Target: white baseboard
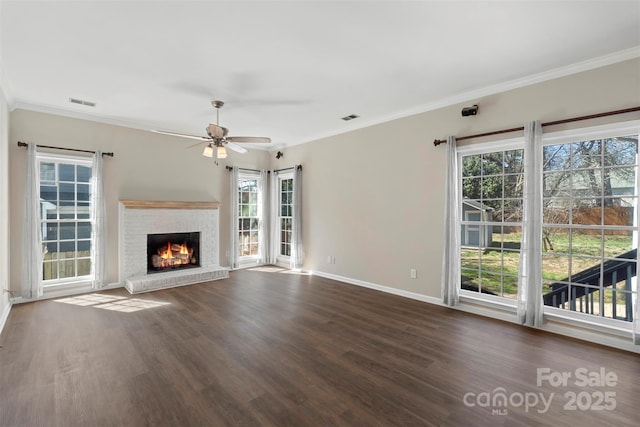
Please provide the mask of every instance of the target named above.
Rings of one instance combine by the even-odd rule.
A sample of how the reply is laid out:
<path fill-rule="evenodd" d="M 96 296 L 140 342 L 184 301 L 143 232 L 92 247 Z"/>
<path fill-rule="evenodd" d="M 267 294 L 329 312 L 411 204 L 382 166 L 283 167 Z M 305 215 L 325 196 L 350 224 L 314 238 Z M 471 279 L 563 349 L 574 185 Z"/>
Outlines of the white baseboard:
<path fill-rule="evenodd" d="M 96 290 L 100 291 L 105 290 L 109 290 L 113 289 L 120 288 L 124 287 L 124 284 L 118 282 L 114 282 L 114 283 L 107 284 L 107 285 L 99 289 L 93 289 Z"/>
<path fill-rule="evenodd" d="M 590 330 L 580 325 L 572 323 L 553 321 L 547 316 L 548 321 L 541 327 L 537 329 L 551 333 L 557 334 L 636 353 L 640 353 L 640 346 L 635 344 L 628 338 L 623 337 L 611 332 Z M 372 289 L 441 306 L 445 306 L 439 298 L 428 296 L 386 286 L 324 272 L 314 270 L 311 274 L 349 284 Z M 486 306 L 481 303 L 470 301 L 462 301 L 459 305 L 450 308 L 461 311 L 520 325 L 513 309 L 501 308 Z"/>
<path fill-rule="evenodd" d="M 18 304 L 63 297 L 68 296 L 90 293 L 92 293 L 124 287 L 124 285 L 117 282 L 114 282 L 97 289 L 90 286 L 83 286 L 75 288 L 69 288 L 55 292 L 55 290 L 46 292 L 43 296 L 36 298 L 31 298 L 29 299 L 21 297 L 16 297 L 11 299 L 11 303 Z"/>
<path fill-rule="evenodd" d="M 376 290 L 404 297 L 437 305 L 443 305 L 442 301 L 438 298 L 399 289 L 355 279 L 337 275 L 320 271 L 312 271 L 311 274 L 322 277 L 346 283 Z"/>
<path fill-rule="evenodd" d="M 8 304 L 5 307 L 2 313 L 0 313 L 0 334 L 1 334 L 5 324 L 7 320 L 12 307 L 12 302 L 8 300 Z"/>
<path fill-rule="evenodd" d="M 629 333 L 626 337 L 610 332 L 596 329 L 592 329 L 583 326 L 565 322 L 559 322 L 553 319 L 547 319 L 540 329 L 547 332 L 582 340 L 635 353 L 640 354 L 640 345 L 635 345 L 632 338 Z"/>
<path fill-rule="evenodd" d="M 626 338 L 602 331 L 597 332 L 577 325 L 564 322 L 558 322 L 556 318 L 549 321 L 539 329 L 550 333 L 554 333 L 636 353 L 640 353 L 640 346 L 634 345 L 632 341 Z M 319 271 L 304 271 L 307 273 L 348 284 L 359 286 L 432 304 L 444 306 L 440 299 L 433 297 L 347 277 Z M 461 302 L 461 304 L 450 308 L 466 312 L 517 324 L 514 314 L 508 310 L 489 309 L 478 304 Z M 36 299 L 24 299 L 20 297 L 12 298 L 0 316 L 0 333 L 1 333 L 13 304 L 30 302 L 38 300 L 54 298 L 62 295 L 50 295 Z M 93 289 L 75 293 L 95 292 L 122 287 L 121 283 L 113 283 L 100 289 Z"/>
<path fill-rule="evenodd" d="M 241 262 L 237 267 L 232 269 L 229 267 L 225 267 L 232 271 L 247 269 L 257 268 L 261 267 L 274 266 L 279 267 L 285 269 L 290 269 L 289 263 L 279 262 L 274 264 L 270 263 L 258 263 L 254 262 L 244 263 Z"/>
<path fill-rule="evenodd" d="M 264 266 L 269 264 L 260 263 L 253 261 L 249 261 L 251 262 L 240 262 L 238 266 L 232 269 L 231 270 L 231 266 L 223 267 L 226 268 L 230 271 L 240 270 L 247 269 Z"/>

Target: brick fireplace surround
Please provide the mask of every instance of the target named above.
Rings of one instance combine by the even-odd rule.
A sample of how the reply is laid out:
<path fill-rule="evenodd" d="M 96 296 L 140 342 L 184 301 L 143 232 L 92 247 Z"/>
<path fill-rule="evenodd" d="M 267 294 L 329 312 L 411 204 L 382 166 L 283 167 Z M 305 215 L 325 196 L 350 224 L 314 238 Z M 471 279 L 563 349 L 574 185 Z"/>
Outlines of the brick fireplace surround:
<path fill-rule="evenodd" d="M 165 288 L 186 285 L 229 277 L 229 269 L 219 266 L 219 202 L 186 202 L 121 200 L 119 204 L 119 221 L 120 231 L 119 248 L 120 282 L 132 294 Z M 200 232 L 200 267 L 187 269 L 147 274 L 147 235 L 161 233 L 183 233 L 186 232 Z"/>

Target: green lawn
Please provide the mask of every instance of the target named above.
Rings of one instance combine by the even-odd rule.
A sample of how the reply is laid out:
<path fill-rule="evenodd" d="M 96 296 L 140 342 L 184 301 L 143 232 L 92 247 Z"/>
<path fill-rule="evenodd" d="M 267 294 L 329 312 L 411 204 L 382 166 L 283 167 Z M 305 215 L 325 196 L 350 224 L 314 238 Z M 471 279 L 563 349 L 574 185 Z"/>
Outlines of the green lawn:
<path fill-rule="evenodd" d="M 476 248 L 463 249 L 461 263 L 463 271 L 462 278 L 463 283 L 508 298 L 515 298 L 517 291 L 517 278 L 518 270 L 520 233 L 503 234 L 500 242 L 501 235 L 497 233 L 492 236 L 495 240 L 491 248 L 484 250 L 480 250 Z M 602 246 L 602 241 L 599 235 L 575 234 L 571 236 L 572 250 L 569 254 L 569 233 L 558 233 L 550 234 L 550 239 L 554 250 L 543 251 L 543 277 L 547 290 L 550 283 L 564 279 L 570 275 L 570 268 L 572 274 L 598 264 L 599 260 L 594 258 L 602 256 L 612 258 L 632 249 L 632 235 L 605 235 L 606 245 Z"/>

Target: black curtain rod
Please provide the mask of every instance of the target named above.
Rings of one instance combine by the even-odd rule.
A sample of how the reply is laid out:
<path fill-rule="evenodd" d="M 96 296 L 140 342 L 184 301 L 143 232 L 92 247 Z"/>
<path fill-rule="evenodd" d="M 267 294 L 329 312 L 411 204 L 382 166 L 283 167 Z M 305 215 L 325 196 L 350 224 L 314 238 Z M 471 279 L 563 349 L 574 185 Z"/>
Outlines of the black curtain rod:
<path fill-rule="evenodd" d="M 288 168 L 287 168 L 275 170 L 272 172 L 279 172 L 289 170 L 293 170 L 294 168 L 295 167 L 290 167 Z M 237 168 L 240 170 L 254 172 L 260 172 L 260 170 L 251 169 L 243 168 Z M 226 166 L 227 171 L 230 171 L 234 168 L 230 166 Z M 303 166 L 299 165 L 298 165 L 298 169 L 301 170 Z M 266 171 L 269 173 L 272 171 Z"/>
<path fill-rule="evenodd" d="M 275 172 L 279 172 L 283 171 L 292 170 L 295 168 L 293 167 L 288 167 L 290 168 L 286 168 L 275 170 L 273 171 Z M 303 169 L 302 168 L 302 165 L 298 165 L 297 168 L 299 170 Z"/>
<path fill-rule="evenodd" d="M 591 119 L 627 113 L 631 112 L 640 111 L 640 106 L 629 108 L 584 116 L 543 123 L 540 126 L 550 126 L 568 123 L 578 121 Z M 456 141 L 460 141 L 468 139 L 501 134 L 515 132 L 524 130 L 524 126 L 512 128 L 464 136 L 462 137 L 456 138 Z M 433 143 L 435 147 L 448 141 L 435 139 Z"/>
<path fill-rule="evenodd" d="M 36 147 L 53 149 L 69 151 L 86 153 L 95 154 L 95 151 L 76 149 L 60 147 L 51 146 L 43 145 L 36 145 Z M 18 141 L 17 145 L 20 147 L 27 147 L 29 143 L 23 143 L 25 142 Z M 111 152 L 105 152 L 101 154 L 103 155 L 101 156 L 106 156 L 113 157 L 115 153 Z"/>
<path fill-rule="evenodd" d="M 238 168 L 238 170 L 253 172 L 260 172 L 260 170 L 244 168 Z M 234 168 L 230 166 L 226 166 L 226 168 L 229 172 L 230 171 Z"/>

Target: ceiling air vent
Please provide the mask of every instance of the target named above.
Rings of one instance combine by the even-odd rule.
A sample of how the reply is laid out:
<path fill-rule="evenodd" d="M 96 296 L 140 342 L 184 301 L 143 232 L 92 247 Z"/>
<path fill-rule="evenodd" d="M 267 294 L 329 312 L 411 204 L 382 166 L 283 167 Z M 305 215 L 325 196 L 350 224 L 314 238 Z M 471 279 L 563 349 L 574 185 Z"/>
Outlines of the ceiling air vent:
<path fill-rule="evenodd" d="M 69 98 L 69 101 L 72 103 L 87 106 L 91 107 L 95 107 L 97 103 L 93 102 L 87 101 L 74 98 Z"/>
<path fill-rule="evenodd" d="M 358 118 L 359 116 L 355 114 L 352 114 L 341 118 L 342 120 L 347 121 L 349 121 Z"/>

